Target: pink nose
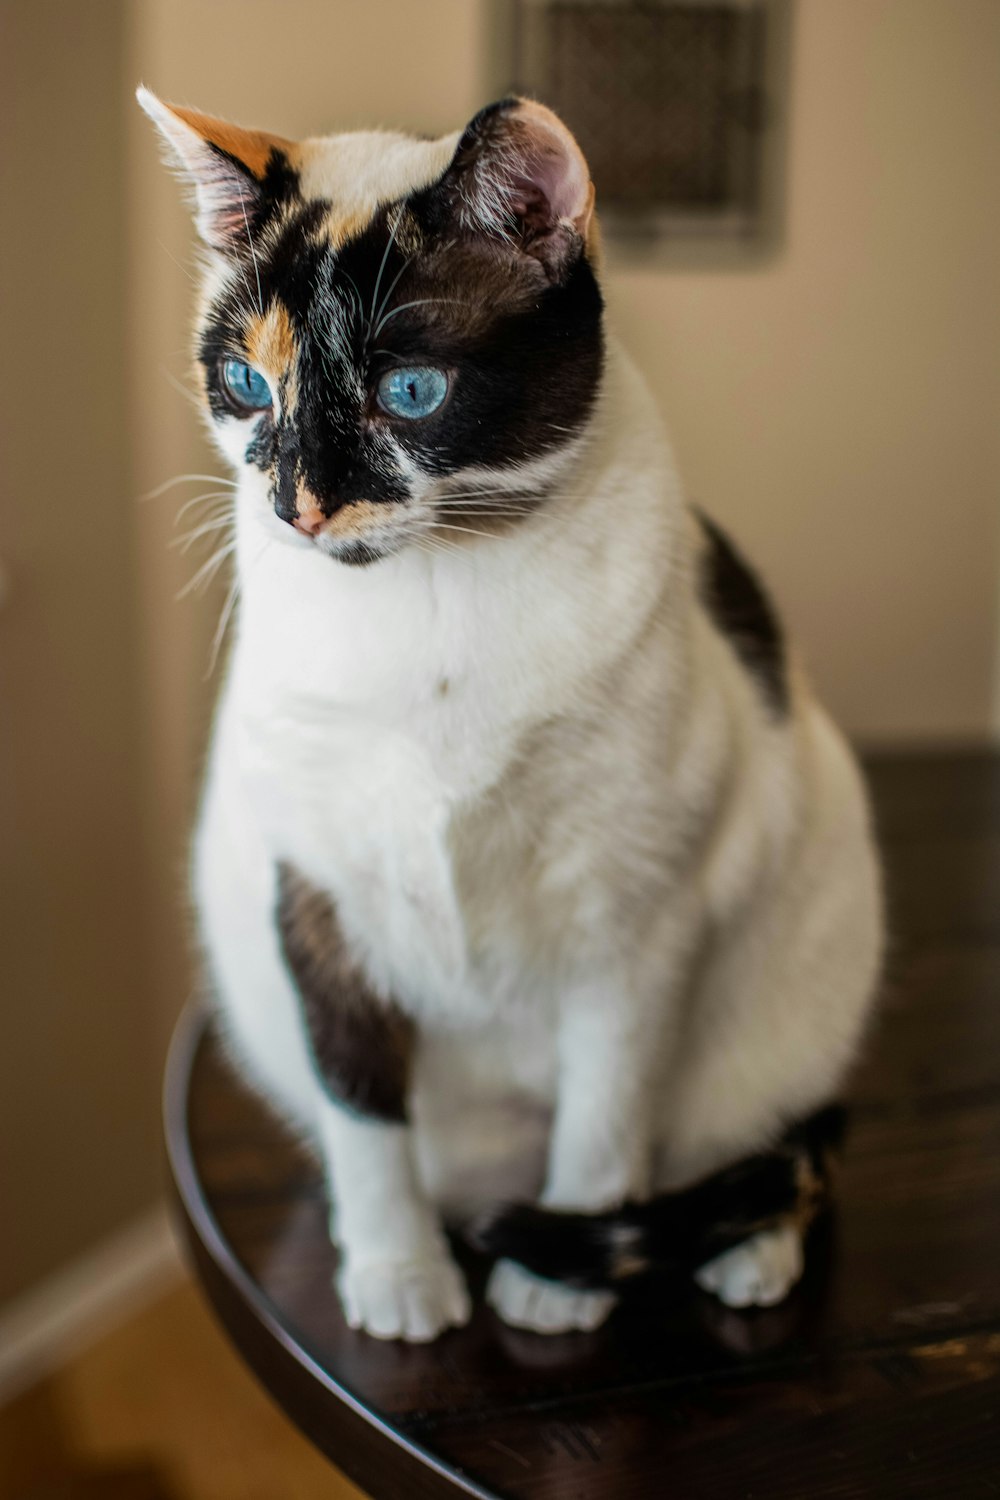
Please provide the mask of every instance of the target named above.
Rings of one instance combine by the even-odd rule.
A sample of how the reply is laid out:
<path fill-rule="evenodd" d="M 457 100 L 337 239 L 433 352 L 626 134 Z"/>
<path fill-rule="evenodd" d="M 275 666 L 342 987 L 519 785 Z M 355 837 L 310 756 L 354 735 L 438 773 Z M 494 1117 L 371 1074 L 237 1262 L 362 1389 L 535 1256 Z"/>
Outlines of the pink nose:
<path fill-rule="evenodd" d="M 321 528 L 326 518 L 321 510 L 316 505 L 308 505 L 302 510 L 297 512 L 293 522 L 295 528 L 307 535 L 315 535 Z"/>

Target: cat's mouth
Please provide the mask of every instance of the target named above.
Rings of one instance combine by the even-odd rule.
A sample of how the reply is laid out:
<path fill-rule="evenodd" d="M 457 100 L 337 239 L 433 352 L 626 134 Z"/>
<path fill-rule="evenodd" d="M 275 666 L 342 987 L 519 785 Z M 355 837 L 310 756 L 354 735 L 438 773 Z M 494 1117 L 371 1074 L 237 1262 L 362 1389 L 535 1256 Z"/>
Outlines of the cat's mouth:
<path fill-rule="evenodd" d="M 365 566 L 389 556 L 398 551 L 418 530 L 401 505 L 392 505 L 364 500 L 343 503 L 332 515 L 326 515 L 315 505 L 300 506 L 293 520 L 286 523 L 288 540 L 310 544 L 334 560 L 353 566 Z"/>

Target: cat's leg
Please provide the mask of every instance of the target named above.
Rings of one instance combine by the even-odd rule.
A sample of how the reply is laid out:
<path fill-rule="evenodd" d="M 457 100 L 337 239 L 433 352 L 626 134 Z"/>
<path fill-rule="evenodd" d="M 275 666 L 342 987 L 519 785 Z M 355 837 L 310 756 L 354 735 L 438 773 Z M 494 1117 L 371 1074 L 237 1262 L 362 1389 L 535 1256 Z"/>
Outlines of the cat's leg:
<path fill-rule="evenodd" d="M 417 1177 L 407 1111 L 413 1026 L 396 1007 L 372 991 L 345 948 L 331 900 L 286 866 L 280 871 L 279 926 L 285 956 L 297 986 L 314 1063 L 324 1089 L 317 1122 L 333 1202 L 333 1233 L 342 1251 L 338 1287 L 348 1324 L 380 1337 L 424 1341 L 468 1320 L 471 1304 L 460 1272 L 454 1263 L 436 1215 L 422 1193 Z"/>
<path fill-rule="evenodd" d="M 657 1075 L 662 1015 L 654 1021 L 649 1007 L 636 1000 L 619 981 L 589 982 L 564 998 L 559 1028 L 559 1072 L 556 1107 L 549 1147 L 547 1178 L 541 1201 L 545 1207 L 599 1212 L 618 1206 L 628 1198 L 643 1198 L 648 1194 L 651 1159 L 649 1097 Z M 486 1297 L 506 1323 L 545 1333 L 594 1329 L 605 1320 L 618 1299 L 613 1292 L 580 1290 L 538 1278 L 512 1260 L 501 1260 L 493 1270 Z"/>
<path fill-rule="evenodd" d="M 423 1342 L 433 1339 L 446 1328 L 467 1323 L 472 1308 L 462 1274 L 452 1259 L 435 1213 L 422 1198 L 414 1173 L 408 1127 L 355 1116 L 332 1100 L 321 1107 L 320 1133 L 335 1207 L 334 1233 L 342 1252 L 337 1284 L 347 1323 L 382 1338 Z"/>
<path fill-rule="evenodd" d="M 852 776 L 847 792 L 836 798 L 814 789 L 811 830 L 797 844 L 795 861 L 757 905 L 753 920 L 719 936 L 700 971 L 683 1049 L 675 1060 L 672 1087 L 664 1096 L 662 1189 L 698 1180 L 752 1150 L 764 1149 L 789 1120 L 806 1117 L 837 1094 L 856 1056 L 878 987 L 882 932 L 878 873 Z M 771 1305 L 789 1292 L 803 1272 L 803 1231 L 818 1202 L 828 1197 L 825 1166 L 804 1159 L 799 1184 L 802 1200 L 794 1217 L 721 1254 L 697 1273 L 696 1280 L 731 1306 Z"/>
<path fill-rule="evenodd" d="M 201 945 L 206 958 L 213 999 L 224 1029 L 227 1050 L 253 1084 L 294 1127 L 314 1131 L 315 1104 L 319 1091 L 304 1036 L 298 999 L 282 957 L 273 920 L 276 897 L 275 868 L 243 789 L 233 754 L 228 705 L 223 703 L 211 749 L 207 780 L 194 842 L 192 874 Z"/>

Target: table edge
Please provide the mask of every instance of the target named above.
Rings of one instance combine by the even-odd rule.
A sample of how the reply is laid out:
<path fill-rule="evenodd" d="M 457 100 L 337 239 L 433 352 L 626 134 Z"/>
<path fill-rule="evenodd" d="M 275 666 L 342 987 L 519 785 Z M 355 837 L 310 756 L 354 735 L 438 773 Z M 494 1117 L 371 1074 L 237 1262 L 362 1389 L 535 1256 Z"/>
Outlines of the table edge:
<path fill-rule="evenodd" d="M 335 1379 L 295 1338 L 227 1243 L 203 1191 L 192 1154 L 187 1126 L 190 1077 L 198 1054 L 215 1019 L 210 1008 L 198 999 L 187 1002 L 176 1024 L 169 1047 L 163 1085 L 163 1124 L 168 1164 L 177 1204 L 183 1219 L 181 1230 L 194 1260 L 195 1276 L 237 1350 L 266 1390 L 295 1425 L 339 1467 L 343 1467 L 341 1457 L 330 1452 L 314 1433 L 307 1430 L 267 1379 L 260 1366 L 251 1332 L 237 1324 L 232 1309 L 220 1307 L 213 1273 L 234 1296 L 234 1305 L 249 1317 L 252 1333 L 265 1335 L 276 1351 L 368 1427 L 370 1435 L 384 1438 L 407 1460 L 425 1474 L 430 1471 L 458 1492 L 484 1500 L 499 1500 L 495 1492 L 484 1488 L 450 1466 L 374 1412 Z M 358 1470 L 356 1482 L 365 1486 L 365 1475 Z"/>

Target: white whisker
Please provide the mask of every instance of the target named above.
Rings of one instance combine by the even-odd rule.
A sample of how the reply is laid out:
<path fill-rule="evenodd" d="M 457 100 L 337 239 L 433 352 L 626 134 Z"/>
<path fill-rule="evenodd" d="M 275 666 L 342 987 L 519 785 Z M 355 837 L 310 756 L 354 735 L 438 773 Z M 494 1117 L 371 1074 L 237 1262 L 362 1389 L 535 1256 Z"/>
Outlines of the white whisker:
<path fill-rule="evenodd" d="M 520 517 L 529 517 L 537 513 L 537 507 L 520 507 L 514 506 L 496 507 L 460 501 L 450 505 L 445 502 L 437 502 L 434 509 L 440 512 L 455 512 L 461 515 L 472 515 L 487 518 Z"/>
<path fill-rule="evenodd" d="M 160 373 L 163 377 L 185 400 L 200 415 L 202 411 L 202 405 L 196 392 L 187 386 L 167 369 L 161 368 Z"/>
<path fill-rule="evenodd" d="M 235 498 L 231 492 L 222 491 L 207 492 L 189 499 L 178 509 L 174 521 L 175 527 L 187 512 L 196 506 L 208 502 L 209 500 L 230 501 Z"/>
<path fill-rule="evenodd" d="M 424 497 L 435 503 L 451 500 L 483 499 L 501 501 L 505 499 L 515 500 L 523 497 L 528 491 L 497 490 L 492 491 L 476 490 L 451 492 L 443 491 L 436 494 L 430 494 Z"/>
<path fill-rule="evenodd" d="M 467 494 L 461 494 L 427 497 L 429 503 L 435 507 L 450 508 L 462 507 L 472 509 L 481 506 L 493 506 L 499 511 L 508 511 L 512 513 L 519 508 L 531 512 L 541 510 L 546 496 L 521 493 L 501 492 L 492 493 L 471 492 Z"/>
<path fill-rule="evenodd" d="M 237 178 L 237 185 L 240 195 L 241 207 L 245 225 L 247 238 L 252 258 L 256 281 L 259 313 L 263 317 L 264 311 L 259 271 L 256 254 L 253 244 L 245 203 L 242 185 Z M 249 294 L 250 289 L 248 284 L 247 289 Z"/>
<path fill-rule="evenodd" d="M 224 514 L 207 521 L 175 538 L 170 544 L 171 548 L 180 550 L 182 554 L 187 553 L 195 542 L 201 537 L 223 529 L 227 529 L 231 526 L 233 518 L 231 509 L 227 508 Z"/>
<path fill-rule="evenodd" d="M 448 521 L 441 520 L 437 524 L 440 529 L 450 532 L 467 534 L 490 540 L 497 540 L 495 533 L 480 530 L 456 525 Z"/>
<path fill-rule="evenodd" d="M 218 659 L 219 653 L 240 589 L 238 574 L 233 579 L 224 602 L 211 644 L 209 662 L 205 677 L 206 681 L 213 675 Z"/>
<path fill-rule="evenodd" d="M 166 254 L 173 262 L 188 278 L 196 286 L 200 286 L 200 278 L 172 252 L 163 240 L 157 239 L 158 248 Z"/>
<path fill-rule="evenodd" d="M 377 311 L 374 315 L 374 320 L 380 320 L 383 312 L 390 299 L 393 292 L 402 276 L 412 263 L 415 257 L 411 255 L 404 263 L 394 278 L 380 304 Z"/>
<path fill-rule="evenodd" d="M 157 498 L 180 483 L 189 482 L 211 482 L 230 486 L 235 489 L 238 482 L 218 475 L 199 473 L 186 473 L 171 478 L 137 498 L 142 502 Z"/>
<path fill-rule="evenodd" d="M 189 581 L 175 596 L 177 600 L 181 600 L 194 591 L 207 585 L 221 566 L 226 557 L 234 551 L 236 546 L 236 541 L 234 537 L 217 551 L 200 567 Z"/>
<path fill-rule="evenodd" d="M 470 305 L 465 299 L 449 298 L 424 298 L 405 303 L 395 308 L 385 315 L 376 327 L 371 337 L 376 339 L 387 322 L 393 317 L 408 309 L 431 304 L 450 304 L 466 306 Z"/>
<path fill-rule="evenodd" d="M 372 296 L 368 324 L 367 339 L 377 336 L 377 332 L 373 335 L 371 330 L 376 317 L 375 309 L 387 259 L 394 244 L 403 210 L 398 210 L 387 242 L 379 268 Z"/>

